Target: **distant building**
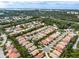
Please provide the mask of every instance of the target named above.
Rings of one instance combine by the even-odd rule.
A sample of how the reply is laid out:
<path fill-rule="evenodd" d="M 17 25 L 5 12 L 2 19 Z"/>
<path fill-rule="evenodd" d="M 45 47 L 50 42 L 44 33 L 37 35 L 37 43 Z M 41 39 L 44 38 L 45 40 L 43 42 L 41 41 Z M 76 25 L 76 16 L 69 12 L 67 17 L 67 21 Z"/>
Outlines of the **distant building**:
<path fill-rule="evenodd" d="M 67 14 L 79 14 L 78 12 L 74 11 L 67 11 Z"/>

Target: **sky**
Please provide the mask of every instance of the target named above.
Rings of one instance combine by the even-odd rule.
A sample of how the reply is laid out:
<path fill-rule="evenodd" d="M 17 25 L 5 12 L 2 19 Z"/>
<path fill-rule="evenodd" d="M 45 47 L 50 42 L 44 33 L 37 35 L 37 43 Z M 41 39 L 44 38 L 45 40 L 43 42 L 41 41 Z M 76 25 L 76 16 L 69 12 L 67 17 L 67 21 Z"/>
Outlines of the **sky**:
<path fill-rule="evenodd" d="M 79 1 L 0 1 L 0 8 L 32 8 L 35 9 L 33 8 L 42 9 L 79 9 Z"/>

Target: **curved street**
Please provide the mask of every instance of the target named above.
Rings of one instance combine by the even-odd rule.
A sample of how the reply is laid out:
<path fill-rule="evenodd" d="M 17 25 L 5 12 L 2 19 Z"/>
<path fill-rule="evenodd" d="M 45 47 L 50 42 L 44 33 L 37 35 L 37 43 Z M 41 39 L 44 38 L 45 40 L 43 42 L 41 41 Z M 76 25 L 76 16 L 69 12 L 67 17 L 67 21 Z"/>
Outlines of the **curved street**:
<path fill-rule="evenodd" d="M 79 36 L 76 42 L 73 47 L 73 49 L 78 49 L 79 49 L 79 48 L 77 48 L 77 45 L 79 41 Z"/>

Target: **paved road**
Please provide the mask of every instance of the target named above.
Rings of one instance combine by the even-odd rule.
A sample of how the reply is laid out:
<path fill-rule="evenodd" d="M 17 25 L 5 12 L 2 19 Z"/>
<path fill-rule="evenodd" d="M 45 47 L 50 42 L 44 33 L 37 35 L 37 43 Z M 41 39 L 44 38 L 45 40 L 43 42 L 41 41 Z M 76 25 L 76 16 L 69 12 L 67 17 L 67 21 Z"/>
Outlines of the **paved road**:
<path fill-rule="evenodd" d="M 0 48 L 0 58 L 5 58 L 4 51 L 3 53 L 3 48 Z"/>
<path fill-rule="evenodd" d="M 78 49 L 79 49 L 79 48 L 77 48 L 77 43 L 78 45 L 79 37 L 73 47 L 73 49 Z"/>

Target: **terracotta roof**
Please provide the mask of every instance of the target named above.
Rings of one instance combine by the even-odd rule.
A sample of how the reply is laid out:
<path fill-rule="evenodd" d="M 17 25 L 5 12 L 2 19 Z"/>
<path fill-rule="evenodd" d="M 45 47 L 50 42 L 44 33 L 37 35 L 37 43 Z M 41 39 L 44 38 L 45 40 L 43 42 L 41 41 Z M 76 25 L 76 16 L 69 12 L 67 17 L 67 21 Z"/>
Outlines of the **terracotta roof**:
<path fill-rule="evenodd" d="M 60 52 L 62 52 L 62 48 L 60 46 L 57 46 L 53 48 Z"/>
<path fill-rule="evenodd" d="M 56 50 L 55 50 L 52 52 L 58 56 L 62 55 L 60 54 L 62 53 Z"/>
<path fill-rule="evenodd" d="M 52 41 L 48 38 L 44 39 L 49 42 Z"/>
<path fill-rule="evenodd" d="M 28 49 L 29 51 L 30 52 L 36 49 L 38 47 L 35 46 L 33 46 Z"/>
<path fill-rule="evenodd" d="M 56 47 L 60 47 L 60 49 L 64 49 L 66 47 L 64 45 L 58 44 L 57 43 Z"/>
<path fill-rule="evenodd" d="M 29 54 L 32 54 L 34 56 L 39 53 L 39 49 L 38 51 L 37 49 L 33 51 Z"/>
<path fill-rule="evenodd" d="M 42 40 L 41 43 L 45 45 L 47 45 L 49 42 L 45 40 Z"/>
<path fill-rule="evenodd" d="M 50 57 L 54 58 L 58 58 L 58 56 L 57 55 L 53 53 L 49 53 Z"/>
<path fill-rule="evenodd" d="M 24 46 L 27 48 L 29 48 L 34 44 L 30 43 Z"/>
<path fill-rule="evenodd" d="M 44 57 L 44 52 L 40 52 L 39 54 L 34 57 L 36 58 L 40 58 Z"/>
<path fill-rule="evenodd" d="M 16 58 L 20 57 L 20 55 L 17 50 L 18 49 L 14 48 L 14 46 L 10 45 L 12 46 L 8 46 L 10 47 L 7 52 L 6 55 L 7 56 L 10 58 Z"/>
<path fill-rule="evenodd" d="M 63 40 L 63 41 L 68 43 L 71 39 L 69 36 L 66 36 Z"/>
<path fill-rule="evenodd" d="M 65 46 L 66 44 L 62 41 L 60 42 L 58 43 Z"/>

